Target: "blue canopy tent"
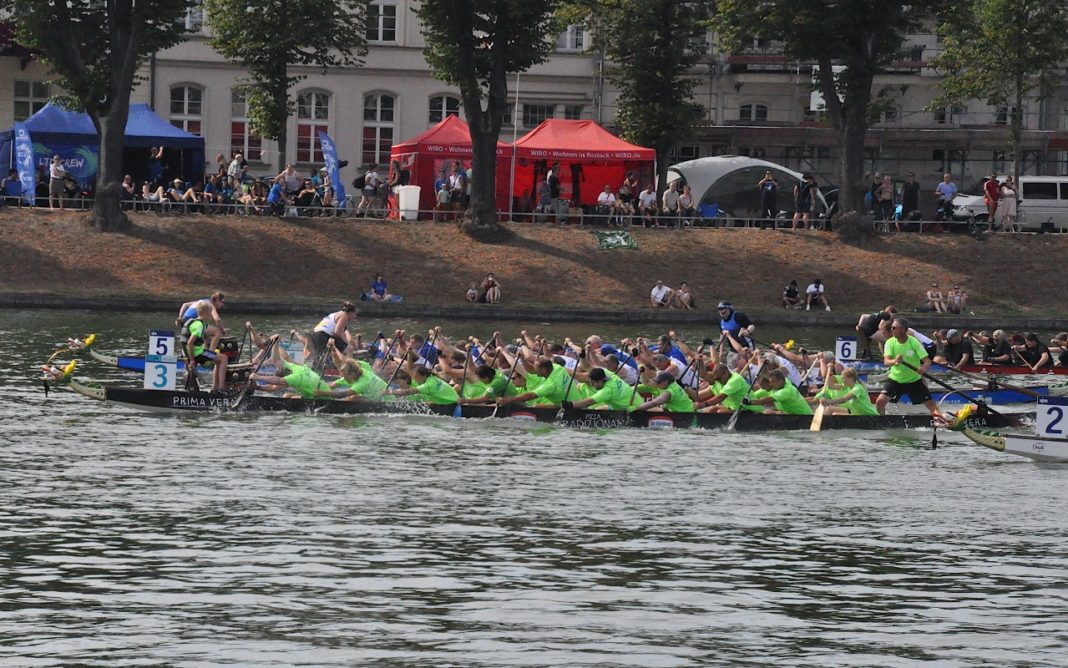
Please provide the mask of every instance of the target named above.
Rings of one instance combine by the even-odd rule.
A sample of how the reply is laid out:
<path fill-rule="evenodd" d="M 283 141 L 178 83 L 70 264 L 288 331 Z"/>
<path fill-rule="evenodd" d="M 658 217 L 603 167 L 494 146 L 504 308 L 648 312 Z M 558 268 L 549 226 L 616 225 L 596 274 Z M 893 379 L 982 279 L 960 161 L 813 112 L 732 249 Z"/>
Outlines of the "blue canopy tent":
<path fill-rule="evenodd" d="M 164 146 L 164 173 L 167 178 L 181 178 L 187 181 L 200 181 L 204 174 L 204 139 L 173 126 L 157 115 L 145 104 L 134 104 L 130 107 L 124 140 L 123 169 L 138 182 L 148 180 L 149 148 Z M 50 102 L 23 123 L 33 143 L 35 166 L 44 166 L 46 170 L 53 155 L 60 155 L 68 171 L 81 185 L 90 187 L 94 184 L 98 167 L 99 141 L 95 127 L 87 113 L 70 111 Z M 0 134 L 0 160 L 10 168 L 14 167 L 12 149 L 14 138 L 14 128 Z"/>

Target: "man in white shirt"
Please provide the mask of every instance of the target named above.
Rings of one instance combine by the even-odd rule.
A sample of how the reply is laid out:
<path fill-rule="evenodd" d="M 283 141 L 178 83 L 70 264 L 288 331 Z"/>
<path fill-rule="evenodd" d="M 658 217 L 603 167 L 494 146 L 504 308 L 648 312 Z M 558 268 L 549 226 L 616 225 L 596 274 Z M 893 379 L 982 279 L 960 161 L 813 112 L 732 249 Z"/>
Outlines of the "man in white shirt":
<path fill-rule="evenodd" d="M 671 288 L 667 286 L 661 281 L 658 280 L 651 291 L 651 306 L 654 308 L 665 308 L 669 306 L 673 292 Z"/>
<path fill-rule="evenodd" d="M 597 214 L 604 217 L 605 223 L 610 223 L 617 214 L 617 201 L 609 185 L 605 185 L 603 191 L 599 194 L 597 202 Z"/>
<path fill-rule="evenodd" d="M 650 183 L 639 195 L 639 213 L 642 218 L 643 227 L 650 225 L 654 225 L 657 212 L 657 201 L 654 185 Z"/>
<path fill-rule="evenodd" d="M 818 306 L 823 303 L 826 311 L 832 311 L 826 299 L 825 292 L 825 287 L 818 278 L 806 288 L 806 311 L 811 309 L 812 304 Z"/>
<path fill-rule="evenodd" d="M 679 202 L 680 194 L 677 189 L 677 182 L 673 181 L 669 185 L 662 198 L 663 212 L 669 220 L 675 219 L 677 224 L 679 213 Z"/>

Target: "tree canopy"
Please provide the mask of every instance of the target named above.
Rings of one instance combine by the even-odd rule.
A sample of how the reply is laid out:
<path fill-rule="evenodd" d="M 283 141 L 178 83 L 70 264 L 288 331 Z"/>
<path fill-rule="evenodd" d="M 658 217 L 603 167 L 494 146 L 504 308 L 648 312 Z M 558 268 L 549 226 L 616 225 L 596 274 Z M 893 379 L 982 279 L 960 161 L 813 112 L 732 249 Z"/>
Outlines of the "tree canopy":
<path fill-rule="evenodd" d="M 476 238 L 492 241 L 501 235 L 494 213 L 496 146 L 507 104 L 507 80 L 510 73 L 522 72 L 546 60 L 554 47 L 552 39 L 559 27 L 554 12 L 558 3 L 552 1 L 510 0 L 422 0 L 416 10 L 426 42 L 424 56 L 437 78 L 459 88 L 472 139 L 471 220 L 464 230 Z"/>
<path fill-rule="evenodd" d="M 368 4 L 366 0 L 341 0 L 297 2 L 290 0 L 203 0 L 211 35 L 211 45 L 227 59 L 245 66 L 249 75 L 241 81 L 245 91 L 252 130 L 260 136 L 279 141 L 279 168 L 284 166 L 287 149 L 287 122 L 296 109 L 289 90 L 307 75 L 293 73 L 294 66 L 311 66 L 326 69 L 358 66 L 367 52 L 366 27 Z"/>
<path fill-rule="evenodd" d="M 762 37 L 781 44 L 785 54 L 792 58 L 813 63 L 820 89 L 826 102 L 829 120 L 839 134 L 841 157 L 838 176 L 846 208 L 861 210 L 863 202 L 863 148 L 871 111 L 874 78 L 888 65 L 901 57 L 906 35 L 915 29 L 934 3 L 929 0 L 718 0 L 714 26 L 729 47 L 738 48 L 748 39 Z"/>
<path fill-rule="evenodd" d="M 0 5 L 16 26 L 16 39 L 51 69 L 53 83 L 65 92 L 58 97 L 65 107 L 88 112 L 100 136 L 99 159 L 94 207 L 89 223 L 103 230 L 125 230 L 130 223 L 119 204 L 123 142 L 131 92 L 138 70 L 150 54 L 177 43 L 183 35 L 179 22 L 189 6 L 188 0 L 157 0 L 138 2 L 100 2 L 96 0 L 0 0 Z"/>
<path fill-rule="evenodd" d="M 947 6 L 939 18 L 938 30 L 943 42 L 943 50 L 931 63 L 943 75 L 942 93 L 931 102 L 932 109 L 973 99 L 981 99 L 991 105 L 1007 108 L 1010 128 L 1008 149 L 1013 155 L 1015 181 L 1019 180 L 1019 148 L 1024 120 L 1023 114 L 1026 98 L 1036 93 L 1042 96 L 1062 82 L 1062 65 L 1068 58 L 1068 5 L 1044 0 L 970 0 Z"/>
<path fill-rule="evenodd" d="M 681 138 L 689 136 L 694 123 L 701 118 L 704 109 L 693 100 L 692 91 L 697 82 L 691 70 L 709 51 L 707 36 L 708 3 L 673 0 L 588 0 L 580 5 L 580 17 L 592 31 L 594 48 L 602 50 L 608 61 L 608 77 L 620 90 L 615 120 L 623 137 L 633 143 L 654 148 L 657 153 L 657 164 L 667 166 L 669 152 Z M 661 169 L 661 182 L 666 178 L 666 169 Z"/>

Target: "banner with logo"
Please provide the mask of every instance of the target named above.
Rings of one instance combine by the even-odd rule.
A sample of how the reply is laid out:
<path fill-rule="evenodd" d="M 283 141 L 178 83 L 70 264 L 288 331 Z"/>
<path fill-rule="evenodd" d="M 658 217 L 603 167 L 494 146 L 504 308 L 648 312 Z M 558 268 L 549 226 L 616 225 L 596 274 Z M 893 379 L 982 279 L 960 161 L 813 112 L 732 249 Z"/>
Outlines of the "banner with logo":
<path fill-rule="evenodd" d="M 29 132 L 23 122 L 15 122 L 14 127 L 14 143 L 15 161 L 21 188 L 21 196 L 24 203 L 31 206 L 35 204 L 35 195 L 36 181 L 34 163 L 33 147 Z"/>
<path fill-rule="evenodd" d="M 338 158 L 335 144 L 325 132 L 319 132 L 319 139 L 326 167 L 334 188 L 335 200 L 337 208 L 344 208 L 346 200 L 346 195 L 343 183 L 340 176 L 340 170 L 338 166 Z"/>
<path fill-rule="evenodd" d="M 33 142 L 34 167 L 40 166 L 44 168 L 46 179 L 53 155 L 59 155 L 62 164 L 70 176 L 76 180 L 82 187 L 94 185 L 99 165 L 98 146 L 79 144 L 61 144 Z"/>

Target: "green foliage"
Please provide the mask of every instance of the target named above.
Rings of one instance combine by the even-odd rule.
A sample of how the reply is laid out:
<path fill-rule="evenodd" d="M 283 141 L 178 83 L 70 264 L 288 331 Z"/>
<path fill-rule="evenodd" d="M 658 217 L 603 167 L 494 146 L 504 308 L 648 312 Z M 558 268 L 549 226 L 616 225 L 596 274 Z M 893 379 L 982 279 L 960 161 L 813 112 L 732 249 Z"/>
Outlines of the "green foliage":
<path fill-rule="evenodd" d="M 692 91 L 697 82 L 690 70 L 710 51 L 706 38 L 707 2 L 690 2 L 675 0 L 593 0 L 588 4 L 587 24 L 593 32 L 594 46 L 602 50 L 608 60 L 608 76 L 620 91 L 615 119 L 624 138 L 636 144 L 655 147 L 661 160 L 666 159 L 666 153 L 679 139 L 688 135 L 694 123 L 701 118 L 704 109 L 693 100 Z"/>
<path fill-rule="evenodd" d="M 279 139 L 284 137 L 288 118 L 294 113 L 295 105 L 288 92 L 306 76 L 290 74 L 290 66 L 314 66 L 326 69 L 358 66 L 367 52 L 366 32 L 367 0 L 204 0 L 206 18 L 212 34 L 211 45 L 228 60 L 245 65 L 249 75 L 241 81 L 245 91 L 253 131 L 266 138 Z"/>
<path fill-rule="evenodd" d="M 98 0 L 1 0 L 0 9 L 9 15 L 16 28 L 16 39 L 52 69 L 52 83 L 66 92 L 62 97 L 63 106 L 88 112 L 95 117 L 112 112 L 112 103 L 127 104 L 137 69 L 151 53 L 176 44 L 182 37 L 178 23 L 188 8 L 189 0 L 156 0 L 149 2 L 103 3 Z"/>
<path fill-rule="evenodd" d="M 1005 106 L 1015 105 L 1018 97 L 1052 89 L 1062 77 L 1062 64 L 1068 57 L 1068 4 L 1043 0 L 967 0 L 953 5 L 941 15 L 938 30 L 943 40 L 943 50 L 931 63 L 943 75 L 942 92 L 930 105 L 932 109 L 973 99 L 983 99 L 990 105 Z"/>

